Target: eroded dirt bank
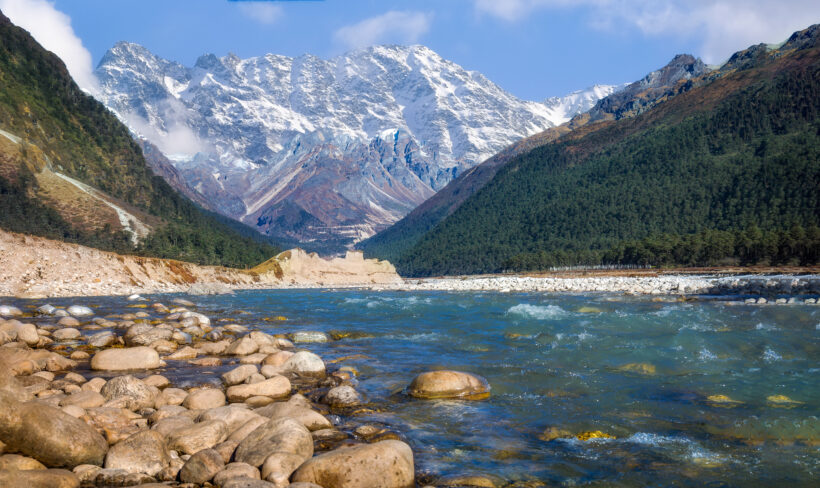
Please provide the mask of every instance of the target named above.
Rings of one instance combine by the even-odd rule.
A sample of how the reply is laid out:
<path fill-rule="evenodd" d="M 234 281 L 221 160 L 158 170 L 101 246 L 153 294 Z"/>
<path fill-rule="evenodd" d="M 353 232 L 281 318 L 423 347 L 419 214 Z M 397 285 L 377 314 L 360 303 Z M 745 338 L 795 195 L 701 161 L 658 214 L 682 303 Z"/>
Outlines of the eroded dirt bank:
<path fill-rule="evenodd" d="M 198 293 L 227 291 L 236 289 L 329 286 L 366 286 L 401 283 L 401 279 L 389 262 L 363 259 L 361 253 L 350 253 L 344 258 L 326 260 L 298 249 L 287 251 L 250 270 L 242 270 L 211 266 L 203 266 L 172 260 L 120 255 L 82 246 L 14 233 L 0 231 L 0 296 L 15 296 L 28 298 L 58 296 L 126 295 L 139 293 L 187 292 L 194 288 Z"/>

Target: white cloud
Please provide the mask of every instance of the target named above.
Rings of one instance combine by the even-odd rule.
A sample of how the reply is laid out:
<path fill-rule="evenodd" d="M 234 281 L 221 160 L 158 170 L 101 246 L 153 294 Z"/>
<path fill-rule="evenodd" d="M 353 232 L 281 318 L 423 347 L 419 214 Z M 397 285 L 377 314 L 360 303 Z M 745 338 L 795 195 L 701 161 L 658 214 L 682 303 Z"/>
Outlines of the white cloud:
<path fill-rule="evenodd" d="M 268 2 L 251 1 L 249 2 L 238 2 L 238 7 L 243 14 L 255 21 L 265 24 L 273 24 L 282 16 L 283 12 L 282 7 Z"/>
<path fill-rule="evenodd" d="M 81 39 L 76 36 L 71 26 L 71 20 L 69 16 L 57 10 L 53 4 L 46 0 L 0 0 L 0 9 L 13 23 L 29 32 L 39 44 L 59 57 L 65 64 L 69 72 L 77 84 L 83 89 L 93 94 L 97 91 L 98 83 L 93 73 L 91 53 L 83 46 Z"/>
<path fill-rule="evenodd" d="M 784 40 L 793 32 L 807 27 L 820 19 L 820 2 L 814 0 L 575 0 L 473 0 L 477 13 L 493 16 L 508 22 L 514 22 L 539 9 L 583 9 L 587 15 L 591 26 L 596 29 L 616 31 L 627 28 L 636 30 L 648 36 L 658 37 L 673 36 L 700 39 L 700 55 L 706 62 L 713 63 L 723 61 L 734 52 L 761 42 L 771 43 Z"/>
<path fill-rule="evenodd" d="M 432 18 L 431 14 L 421 12 L 399 11 L 389 11 L 384 14 L 366 19 L 358 23 L 342 27 L 335 32 L 334 37 L 337 41 L 348 48 L 357 48 L 386 43 L 415 43 L 423 35 L 429 31 Z"/>
<path fill-rule="evenodd" d="M 168 99 L 163 102 L 158 102 L 153 113 L 149 115 L 155 123 L 153 124 L 143 116 L 133 112 L 122 112 L 118 114 L 131 130 L 154 144 L 167 156 L 181 156 L 192 157 L 198 153 L 207 153 L 213 150 L 211 146 L 199 139 L 193 130 L 187 125 L 188 109 L 179 101 L 175 99 Z"/>

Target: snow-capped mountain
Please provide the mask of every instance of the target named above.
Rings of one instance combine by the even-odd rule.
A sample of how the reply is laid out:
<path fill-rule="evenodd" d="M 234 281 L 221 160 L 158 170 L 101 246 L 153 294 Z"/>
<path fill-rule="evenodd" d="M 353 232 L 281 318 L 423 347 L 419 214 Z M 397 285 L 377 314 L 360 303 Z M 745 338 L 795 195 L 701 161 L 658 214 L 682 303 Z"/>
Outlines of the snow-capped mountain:
<path fill-rule="evenodd" d="M 476 72 L 466 70 L 423 46 L 376 46 L 324 60 L 308 54 L 295 58 L 271 54 L 247 59 L 203 55 L 192 68 L 160 58 L 137 44 L 120 42 L 106 53 L 96 71 L 103 101 L 138 134 L 157 146 L 174 164 L 189 186 L 203 195 L 221 213 L 259 227 L 260 231 L 301 241 L 357 241 L 393 223 L 458 175 L 514 141 L 562 123 L 593 106 L 597 100 L 614 92 L 617 87 L 600 85 L 541 103 L 518 99 Z"/>

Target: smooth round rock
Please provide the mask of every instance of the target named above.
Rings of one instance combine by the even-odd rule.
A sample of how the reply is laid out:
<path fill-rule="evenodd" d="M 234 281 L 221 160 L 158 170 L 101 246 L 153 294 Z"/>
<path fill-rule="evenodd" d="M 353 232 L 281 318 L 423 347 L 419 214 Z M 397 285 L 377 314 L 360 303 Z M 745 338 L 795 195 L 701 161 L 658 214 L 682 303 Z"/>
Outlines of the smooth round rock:
<path fill-rule="evenodd" d="M 290 334 L 290 339 L 295 343 L 325 343 L 329 341 L 330 337 L 326 333 L 317 331 L 303 331 Z"/>
<path fill-rule="evenodd" d="M 23 471 L 18 470 L 12 471 L 0 471 L 0 486 L 4 487 L 39 488 L 80 488 L 80 480 L 75 474 L 70 471 L 58 469 Z"/>
<path fill-rule="evenodd" d="M 282 365 L 283 371 L 296 374 L 310 376 L 324 376 L 326 371 L 324 363 L 320 357 L 308 351 L 299 351 L 285 361 L 286 362 Z"/>
<path fill-rule="evenodd" d="M 82 464 L 92 464 L 101 465 L 108 447 L 106 440 L 95 430 L 85 422 L 65 413 L 59 409 L 45 404 L 34 402 L 21 403 L 5 392 L 0 391 L 0 438 L 5 443 L 7 451 L 18 452 L 34 458 L 49 467 L 73 467 Z"/>
<path fill-rule="evenodd" d="M 221 455 L 213 449 L 204 449 L 192 455 L 185 463 L 179 473 L 180 480 L 185 483 L 189 483 L 202 484 L 213 479 L 214 476 L 223 469 L 224 463 Z"/>
<path fill-rule="evenodd" d="M 90 316 L 95 314 L 92 309 L 85 306 L 73 305 L 66 309 L 67 313 L 72 316 L 77 317 Z"/>
<path fill-rule="evenodd" d="M 154 369 L 160 367 L 161 364 L 158 352 L 149 347 L 142 346 L 140 347 L 108 349 L 100 351 L 93 356 L 91 360 L 91 367 L 93 370 L 114 371 L 121 371 L 147 369 Z"/>
<path fill-rule="evenodd" d="M 323 398 L 323 402 L 333 407 L 350 407 L 360 405 L 362 401 L 361 397 L 357 391 L 352 387 L 348 385 L 342 385 L 330 389 Z"/>
<path fill-rule="evenodd" d="M 30 457 L 23 456 L 15 454 L 8 454 L 0 456 L 0 471 L 17 470 L 43 470 L 47 468 L 44 465 L 35 459 Z"/>
<path fill-rule="evenodd" d="M 226 402 L 226 398 L 224 393 L 221 390 L 213 388 L 209 388 L 207 389 L 197 390 L 189 393 L 182 405 L 191 410 L 206 409 L 210 409 L 224 406 Z"/>
<path fill-rule="evenodd" d="M 128 375 L 115 377 L 109 380 L 101 389 L 100 394 L 108 401 L 123 397 L 126 398 L 126 408 L 133 410 L 138 410 L 144 408 L 149 408 L 154 406 L 158 391 L 148 386 L 134 376 Z"/>
<path fill-rule="evenodd" d="M 107 454 L 104 467 L 112 469 L 122 469 L 130 473 L 145 473 L 153 477 L 169 464 L 171 459 L 166 446 L 164 436 L 155 430 L 146 430 L 134 434 L 112 446 Z"/>
<path fill-rule="evenodd" d="M 248 399 L 255 396 L 264 396 L 274 398 L 280 398 L 288 396 L 291 391 L 291 385 L 289 380 L 282 376 L 275 376 L 271 378 L 260 382 L 249 384 L 245 384 L 232 386 L 227 389 L 227 397 L 230 402 L 243 402 Z"/>
<path fill-rule="evenodd" d="M 328 488 L 369 488 L 377 486 L 383 488 L 411 488 L 415 486 L 413 452 L 406 443 L 395 440 L 388 440 L 370 444 L 366 444 L 338 449 L 313 457 L 299 467 L 290 479 L 294 482 L 309 482 Z"/>
<path fill-rule="evenodd" d="M 430 399 L 449 398 L 470 399 L 474 400 L 487 398 L 490 394 L 490 387 L 486 379 L 474 374 L 446 370 L 421 373 L 413 380 L 408 389 L 408 394 L 417 398 Z"/>
<path fill-rule="evenodd" d="M 81 337 L 81 333 L 78 329 L 71 327 L 66 327 L 68 328 L 58 329 L 52 333 L 52 339 L 59 341 L 66 341 L 73 340 L 77 339 Z"/>
<path fill-rule="evenodd" d="M 244 364 L 227 372 L 222 375 L 222 379 L 226 386 L 233 386 L 244 382 L 250 376 L 258 372 L 257 366 L 250 364 Z"/>
<path fill-rule="evenodd" d="M 235 461 L 243 462 L 255 467 L 261 466 L 272 453 L 281 453 L 294 454 L 300 456 L 305 460 L 309 459 L 313 454 L 313 440 L 309 431 L 300 423 L 292 419 L 286 418 L 267 421 L 252 432 L 239 444 L 235 453 Z"/>
<path fill-rule="evenodd" d="M 168 435 L 168 447 L 185 454 L 193 454 L 203 449 L 209 449 L 224 441 L 228 437 L 227 424 L 220 420 L 205 421 L 174 431 Z"/>

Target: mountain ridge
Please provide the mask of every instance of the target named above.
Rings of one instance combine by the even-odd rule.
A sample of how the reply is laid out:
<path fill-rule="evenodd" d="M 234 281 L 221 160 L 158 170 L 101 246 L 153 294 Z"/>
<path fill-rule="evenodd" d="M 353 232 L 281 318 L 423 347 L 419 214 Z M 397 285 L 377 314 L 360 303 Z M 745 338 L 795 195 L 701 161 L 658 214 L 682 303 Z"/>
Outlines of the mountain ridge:
<path fill-rule="evenodd" d="M 120 42 L 107 52 L 96 69 L 103 101 L 138 133 L 162 149 L 192 188 L 197 189 L 223 214 L 257 227 L 261 232 L 308 242 L 336 240 L 347 244 L 391 224 L 465 170 L 519 138 L 562 122 L 618 87 L 598 86 L 560 98 L 537 102 L 517 99 L 477 72 L 464 69 L 424 46 L 376 46 L 357 50 L 326 60 L 308 54 L 294 58 L 271 54 L 244 59 L 231 55 L 220 57 L 210 54 L 200 56 L 191 68 L 161 58 L 135 43 Z M 334 213 L 312 207 L 297 191 L 273 191 L 280 181 L 296 181 L 323 201 L 335 201 L 343 211 Z M 311 216 L 295 227 L 278 229 L 270 224 L 284 214 L 293 215 L 285 207 Z M 330 181 L 346 182 L 344 192 L 328 186 Z"/>
<path fill-rule="evenodd" d="M 563 131 L 552 129 L 534 139 L 534 143 L 495 168 L 486 183 L 478 186 L 449 214 L 429 225 L 409 248 L 394 250 L 385 245 L 368 255 L 391 258 L 401 272 L 413 274 L 473 273 L 502 270 L 505 262 L 514 264 L 513 269 L 542 266 L 622 262 L 669 242 L 681 242 L 682 252 L 696 256 L 703 239 L 714 239 L 720 251 L 686 264 L 744 255 L 753 265 L 756 259 L 787 259 L 789 246 L 774 254 L 748 251 L 743 243 L 767 239 L 787 243 L 791 237 L 781 229 L 795 223 L 797 227 L 817 225 L 818 205 L 815 189 L 819 186 L 815 138 L 817 99 L 811 99 L 818 74 L 817 25 L 796 33 L 776 51 L 759 44 L 738 53 L 717 70 L 705 70 L 697 76 L 680 76 L 671 89 L 660 89 L 652 107 L 620 99 L 630 88 L 598 103 L 610 112 L 598 115 L 595 108 L 566 125 Z M 400 223 L 384 233 L 394 232 L 393 243 L 405 238 Z M 436 207 L 420 207 L 420 211 L 449 210 L 447 200 Z M 622 244 L 629 239 L 637 241 L 626 255 Z M 726 240 L 738 240 L 733 250 L 723 247 Z M 652 238 L 653 231 L 666 233 L 666 240 Z M 731 234 L 750 224 L 749 234 Z M 669 193 L 665 199 L 658 199 L 658 187 Z M 457 180 L 450 185 L 462 190 L 465 182 Z M 644 216 L 635 221 L 636 209 L 643 209 Z M 616 121 L 619 109 L 628 115 Z M 776 210 L 783 221 L 772 217 Z M 751 179 L 759 171 L 768 172 Z"/>

